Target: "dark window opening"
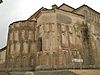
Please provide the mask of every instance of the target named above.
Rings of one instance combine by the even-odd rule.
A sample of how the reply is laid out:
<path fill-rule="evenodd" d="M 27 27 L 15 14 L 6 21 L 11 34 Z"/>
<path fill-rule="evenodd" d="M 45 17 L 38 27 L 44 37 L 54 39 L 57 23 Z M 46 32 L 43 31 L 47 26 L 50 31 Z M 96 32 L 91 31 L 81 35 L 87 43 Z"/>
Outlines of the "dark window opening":
<path fill-rule="evenodd" d="M 42 51 L 42 38 L 40 38 L 42 37 L 38 38 L 38 42 L 37 45 L 38 43 L 37 47 L 38 51 Z"/>

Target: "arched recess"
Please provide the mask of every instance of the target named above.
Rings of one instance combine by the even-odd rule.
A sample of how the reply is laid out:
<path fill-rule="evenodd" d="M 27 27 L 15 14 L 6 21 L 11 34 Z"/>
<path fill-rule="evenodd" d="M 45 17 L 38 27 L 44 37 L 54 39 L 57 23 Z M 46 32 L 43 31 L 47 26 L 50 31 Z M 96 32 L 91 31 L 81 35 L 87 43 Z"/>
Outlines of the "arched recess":
<path fill-rule="evenodd" d="M 97 53 L 99 54 L 97 54 L 100 62 L 100 37 L 97 37 L 96 39 L 96 43 Z"/>

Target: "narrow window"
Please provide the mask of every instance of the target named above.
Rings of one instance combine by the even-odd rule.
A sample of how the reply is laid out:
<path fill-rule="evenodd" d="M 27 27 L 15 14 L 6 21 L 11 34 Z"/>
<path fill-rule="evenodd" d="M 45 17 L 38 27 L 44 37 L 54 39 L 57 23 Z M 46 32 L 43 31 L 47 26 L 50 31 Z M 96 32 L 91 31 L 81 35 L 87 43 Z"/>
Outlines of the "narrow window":
<path fill-rule="evenodd" d="M 42 51 L 42 38 L 40 38 L 42 37 L 38 38 L 38 43 L 37 47 L 38 51 Z"/>
<path fill-rule="evenodd" d="M 96 42 L 97 51 L 99 60 L 100 62 L 100 38 L 97 37 Z"/>

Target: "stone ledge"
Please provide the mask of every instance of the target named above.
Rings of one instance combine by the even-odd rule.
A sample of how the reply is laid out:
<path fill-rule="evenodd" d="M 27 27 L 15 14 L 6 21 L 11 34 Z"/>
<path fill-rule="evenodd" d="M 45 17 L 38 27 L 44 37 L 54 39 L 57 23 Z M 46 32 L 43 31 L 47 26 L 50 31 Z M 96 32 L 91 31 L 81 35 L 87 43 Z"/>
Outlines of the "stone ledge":
<path fill-rule="evenodd" d="M 46 70 L 42 71 L 44 70 L 40 71 L 34 71 L 20 72 L 12 72 L 9 74 L 14 75 L 99 75 L 100 74 L 100 70 L 99 69 L 97 70 L 90 70 L 92 69 L 85 70 L 87 69 L 80 70 L 82 69 L 79 70 L 75 69 L 77 70 L 73 69 L 68 69 L 70 70 Z"/>

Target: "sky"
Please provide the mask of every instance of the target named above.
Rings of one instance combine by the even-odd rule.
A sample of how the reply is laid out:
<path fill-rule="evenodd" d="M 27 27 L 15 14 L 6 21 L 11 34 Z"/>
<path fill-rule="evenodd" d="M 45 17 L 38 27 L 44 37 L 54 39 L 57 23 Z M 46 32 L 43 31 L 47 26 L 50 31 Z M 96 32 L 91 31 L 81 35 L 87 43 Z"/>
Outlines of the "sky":
<path fill-rule="evenodd" d="M 13 22 L 20 20 L 25 20 L 27 19 L 33 14 L 40 8 L 43 7 L 48 8 L 50 9 L 53 4 L 55 4 L 59 6 L 64 3 L 71 6 L 75 8 L 77 8 L 82 5 L 85 4 L 97 11 L 100 12 L 100 0 L 3 0 L 3 3 L 0 4 L 0 48 L 2 48 L 6 46 L 7 42 L 7 38 L 8 34 L 9 24 L 11 24 Z"/>

